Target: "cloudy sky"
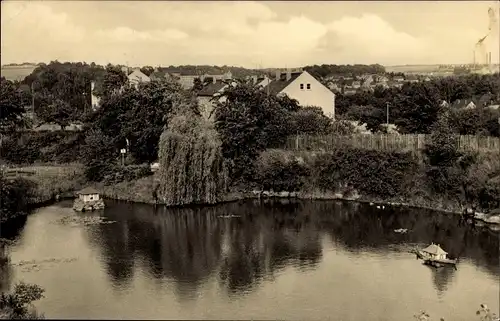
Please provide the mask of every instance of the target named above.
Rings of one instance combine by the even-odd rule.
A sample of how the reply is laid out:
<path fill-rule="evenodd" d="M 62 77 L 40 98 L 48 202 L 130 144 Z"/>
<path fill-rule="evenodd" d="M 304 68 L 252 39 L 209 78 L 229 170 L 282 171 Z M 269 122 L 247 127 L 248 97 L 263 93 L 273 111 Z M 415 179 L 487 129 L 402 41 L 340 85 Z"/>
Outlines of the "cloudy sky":
<path fill-rule="evenodd" d="M 28 62 L 71 61 L 158 66 L 188 64 L 231 65 L 249 67 L 290 67 L 326 63 L 330 64 L 379 63 L 384 65 L 450 63 L 472 63 L 474 44 L 489 31 L 488 7 L 495 7 L 498 25 L 498 3 L 475 1 L 425 1 L 345 2 L 302 2 L 298 1 L 262 2 L 236 2 L 110 1 L 1 1 L 1 64 Z M 499 38 L 497 29 L 487 45 L 492 53 L 493 63 L 499 60 Z"/>

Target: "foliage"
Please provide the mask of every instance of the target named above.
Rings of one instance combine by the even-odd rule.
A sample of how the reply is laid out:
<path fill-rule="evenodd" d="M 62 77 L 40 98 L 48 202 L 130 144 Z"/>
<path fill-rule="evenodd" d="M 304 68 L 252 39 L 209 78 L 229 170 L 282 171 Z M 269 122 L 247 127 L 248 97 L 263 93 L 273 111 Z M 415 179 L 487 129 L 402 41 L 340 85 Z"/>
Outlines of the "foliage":
<path fill-rule="evenodd" d="M 500 127 L 498 120 L 500 117 L 500 110 L 494 110 L 489 108 L 480 107 L 472 109 L 456 109 L 450 111 L 450 123 L 453 128 L 457 130 L 460 135 L 485 135 L 489 136 L 500 137 Z"/>
<path fill-rule="evenodd" d="M 325 115 L 320 107 L 304 107 L 290 114 L 291 133 L 302 134 L 328 134 L 332 132 L 333 128 L 333 120 Z"/>
<path fill-rule="evenodd" d="M 360 123 L 367 123 L 367 129 L 371 131 L 376 131 L 381 128 L 379 126 L 385 122 L 385 113 L 381 110 L 369 105 L 364 106 L 353 106 L 344 116 L 346 120 L 356 121 L 360 121 Z"/>
<path fill-rule="evenodd" d="M 90 129 L 87 133 L 84 146 L 83 145 L 82 162 L 85 167 L 85 175 L 88 180 L 93 181 L 100 181 L 108 174 L 113 172 L 114 166 L 119 156 L 118 152 L 113 144 L 113 139 L 98 129 Z"/>
<path fill-rule="evenodd" d="M 15 130 L 26 126 L 26 122 L 24 118 L 25 108 L 23 107 L 27 104 L 26 99 L 18 84 L 5 79 L 4 77 L 1 77 L 0 84 L 0 134 L 6 134 L 11 133 Z"/>
<path fill-rule="evenodd" d="M 290 132 L 289 112 L 298 109 L 295 102 L 286 97 L 267 96 L 265 92 L 254 86 L 244 83 L 238 83 L 233 86 L 228 86 L 214 108 L 215 116 L 215 127 L 221 138 L 223 156 L 231 162 L 231 176 L 235 181 L 253 176 L 251 165 L 261 151 L 269 147 L 278 145 L 283 143 Z"/>
<path fill-rule="evenodd" d="M 159 184 L 155 193 L 162 203 L 169 205 L 180 205 L 202 203 L 214 204 L 222 200 L 228 189 L 228 174 L 227 165 L 222 155 L 221 140 L 212 125 L 194 113 L 179 112 L 171 120 L 168 127 L 162 134 L 160 140 L 159 163 L 160 167 L 158 171 Z M 185 106 L 178 109 L 184 110 Z"/>
<path fill-rule="evenodd" d="M 0 314 L 1 318 L 10 319 L 44 319 L 44 315 L 38 314 L 32 303 L 43 298 L 44 289 L 43 289 L 37 285 L 20 282 L 21 283 L 16 284 L 13 293 L 0 293 Z"/>
<path fill-rule="evenodd" d="M 377 64 L 367 65 L 362 65 L 358 64 L 354 65 L 329 65 L 323 64 L 319 65 L 305 66 L 304 69 L 312 75 L 316 77 L 323 78 L 332 75 L 343 75 L 356 76 L 366 74 L 384 74 L 386 69 L 382 66 Z"/>
<path fill-rule="evenodd" d="M 80 120 L 84 117 L 86 111 L 91 105 L 91 82 L 96 80 L 99 84 L 105 73 L 104 68 L 93 63 L 89 64 L 83 63 L 61 63 L 56 60 L 48 64 L 41 64 L 28 76 L 24 79 L 23 83 L 33 87 L 35 114 L 46 121 L 54 121 L 55 123 Z M 57 109 L 63 107 L 62 112 Z"/>
<path fill-rule="evenodd" d="M 109 171 L 109 173 L 103 177 L 103 182 L 107 185 L 111 185 L 116 184 L 123 181 L 133 181 L 147 176 L 152 175 L 151 168 L 147 163 L 142 165 L 115 166 Z"/>
<path fill-rule="evenodd" d="M 286 155 L 276 150 L 270 150 L 261 154 L 257 160 L 257 166 L 259 170 L 255 181 L 262 190 L 280 192 L 284 191 L 291 192 L 299 191 L 303 186 L 310 173 L 309 169 L 295 158 L 286 157 Z"/>
<path fill-rule="evenodd" d="M 110 143 L 118 149 L 126 147 L 128 139 L 130 143 L 129 152 L 139 162 L 152 162 L 157 159 L 159 138 L 170 116 L 174 112 L 173 108 L 174 104 L 181 105 L 195 112 L 198 106 L 191 101 L 191 96 L 183 92 L 179 84 L 164 80 L 166 81 L 152 81 L 141 85 L 137 88 L 133 86 L 126 86 L 120 93 L 104 96 L 100 103 L 100 107 L 88 120 L 88 127 L 99 130 L 111 139 Z M 188 102 L 190 103 L 176 104 L 178 102 Z"/>
<path fill-rule="evenodd" d="M 406 177 L 414 173 L 418 165 L 417 161 L 410 153 L 382 152 L 374 150 L 367 150 L 351 148 L 341 148 L 330 153 L 326 153 L 318 156 L 313 166 L 315 170 L 315 178 L 319 187 L 324 190 L 333 190 L 340 185 L 347 185 L 360 191 L 368 195 L 384 197 L 399 196 L 405 192 L 401 187 Z"/>
<path fill-rule="evenodd" d="M 22 214 L 26 214 L 28 210 L 28 202 L 29 198 L 33 193 L 36 186 L 32 181 L 20 177 L 10 178 L 6 176 L 7 174 L 2 171 L 0 174 L 0 221 L 4 221 Z"/>
<path fill-rule="evenodd" d="M 56 131 L 42 132 L 29 131 L 27 132 L 18 132 L 5 138 L 0 148 L 0 152 L 2 159 L 10 163 L 17 164 L 31 164 L 37 161 L 41 162 L 60 163 L 66 163 L 78 161 L 81 153 L 80 149 L 83 143 L 85 137 L 83 132 Z"/>
<path fill-rule="evenodd" d="M 95 94 L 99 97 L 110 95 L 116 92 L 126 84 L 127 80 L 127 75 L 123 72 L 119 66 L 114 66 L 109 63 L 106 67 L 104 75 L 102 79 L 102 85 L 99 90 L 95 90 Z"/>
<path fill-rule="evenodd" d="M 37 110 L 37 118 L 43 121 L 43 123 L 54 123 L 61 126 L 62 129 L 70 125 L 71 121 L 79 118 L 75 113 L 76 111 L 66 102 L 60 99 L 50 97 L 46 96 L 42 98 L 37 95 L 38 99 L 44 99 L 45 101 Z"/>
<path fill-rule="evenodd" d="M 500 101 L 500 73 L 491 75 L 468 75 L 433 79 L 427 82 L 413 83 L 406 83 L 400 88 L 394 87 L 385 89 L 380 87 L 375 88 L 373 92 L 363 91 L 350 95 L 338 94 L 336 98 L 336 114 L 341 115 L 349 114 L 350 119 L 368 123 L 370 128 L 375 128 L 382 122 L 381 115 L 385 118 L 387 105 L 389 108 L 389 114 L 390 122 L 396 124 L 403 133 L 427 133 L 440 114 L 443 110 L 442 104 L 443 100 L 452 105 L 459 99 L 468 99 L 477 98 L 486 94 L 491 96 L 491 101 Z M 495 112 L 484 110 L 477 111 L 461 112 L 454 116 L 457 120 L 453 121 L 455 127 L 461 132 L 474 132 L 474 134 L 483 129 L 485 134 L 498 135 L 498 123 L 494 123 Z M 473 116 L 471 120 L 467 121 L 468 116 Z M 368 118 L 371 123 L 363 119 Z M 354 106 L 364 106 L 359 108 Z"/>

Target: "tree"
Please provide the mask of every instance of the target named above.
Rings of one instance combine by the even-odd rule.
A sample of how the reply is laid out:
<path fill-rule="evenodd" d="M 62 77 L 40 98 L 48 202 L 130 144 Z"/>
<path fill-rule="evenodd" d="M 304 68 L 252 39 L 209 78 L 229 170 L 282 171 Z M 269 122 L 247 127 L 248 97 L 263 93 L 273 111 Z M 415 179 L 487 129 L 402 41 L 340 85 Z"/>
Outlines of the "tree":
<path fill-rule="evenodd" d="M 157 159 L 159 138 L 174 111 L 174 106 L 186 106 L 199 115 L 196 104 L 189 93 L 184 92 L 179 84 L 165 79 L 142 84 L 137 89 L 133 86 L 125 86 L 122 91 L 114 95 L 105 96 L 101 101 L 101 107 L 88 119 L 88 126 L 99 130 L 105 135 L 112 139 L 112 144 L 118 149 L 126 147 L 126 140 L 130 142 L 129 151 L 137 162 L 152 162 Z"/>
<path fill-rule="evenodd" d="M 291 133 L 301 134 L 305 134 L 314 135 L 314 134 L 321 135 L 330 134 L 333 130 L 333 120 L 325 115 L 320 107 L 304 107 L 306 108 L 301 108 L 297 111 L 291 113 Z"/>
<path fill-rule="evenodd" d="M 97 95 L 102 97 L 103 96 L 108 95 L 115 92 L 121 88 L 126 84 L 127 80 L 127 75 L 117 66 L 113 66 L 109 64 L 106 67 L 105 72 L 102 83 L 101 90 L 96 92 Z"/>
<path fill-rule="evenodd" d="M 37 285 L 21 283 L 16 284 L 12 293 L 0 293 L 0 318 L 4 319 L 42 319 L 44 318 L 43 314 L 38 314 L 32 303 L 43 298 L 44 289 L 43 289 Z"/>
<path fill-rule="evenodd" d="M 203 88 L 203 84 L 200 79 L 201 78 L 195 78 L 193 82 L 193 91 L 198 91 L 202 89 Z"/>
<path fill-rule="evenodd" d="M 289 111 L 281 105 L 280 101 L 291 102 L 285 98 L 277 98 L 273 96 L 268 96 L 265 92 L 254 86 L 246 83 L 239 82 L 234 85 L 226 87 L 214 109 L 215 117 L 215 127 L 221 138 L 223 156 L 231 162 L 230 166 L 231 176 L 236 181 L 250 179 L 253 175 L 252 164 L 260 152 L 269 147 L 282 144 L 290 133 L 289 116 Z"/>
<path fill-rule="evenodd" d="M 141 68 L 140 67 L 140 71 L 144 73 L 145 75 L 149 77 L 154 71 L 155 69 L 153 67 L 149 66 L 145 66 Z"/>
<path fill-rule="evenodd" d="M 0 114 L 0 134 L 6 134 L 11 133 L 17 129 L 25 127 L 27 123 L 24 117 L 25 109 L 25 103 L 22 92 L 20 90 L 14 83 L 2 77 L 1 81 Z"/>
<path fill-rule="evenodd" d="M 54 123 L 60 125 L 62 129 L 70 125 L 71 121 L 77 119 L 77 114 L 75 110 L 66 102 L 60 99 L 52 97 L 44 97 L 40 99 L 45 100 L 45 104 L 40 106 L 37 110 L 37 117 L 42 120 L 46 123 Z"/>
<path fill-rule="evenodd" d="M 370 105 L 366 106 L 355 106 L 351 107 L 349 111 L 346 113 L 345 117 L 347 120 L 358 121 L 362 124 L 365 123 L 367 124 L 367 128 L 371 131 L 377 131 L 380 129 L 380 125 L 385 122 L 385 113 L 381 110 L 374 107 Z"/>

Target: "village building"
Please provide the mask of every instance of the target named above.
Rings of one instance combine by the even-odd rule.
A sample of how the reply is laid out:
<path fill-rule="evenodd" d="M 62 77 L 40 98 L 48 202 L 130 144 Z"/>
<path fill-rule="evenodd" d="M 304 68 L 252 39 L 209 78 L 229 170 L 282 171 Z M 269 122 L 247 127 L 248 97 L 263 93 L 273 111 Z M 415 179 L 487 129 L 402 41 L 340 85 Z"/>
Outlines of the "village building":
<path fill-rule="evenodd" d="M 306 71 L 299 70 L 293 71 L 288 69 L 286 72 L 278 71 L 277 70 L 275 79 L 271 81 L 268 85 L 263 88 L 269 95 L 281 95 L 285 94 L 289 97 L 298 101 L 299 105 L 304 106 L 313 106 L 320 107 L 325 115 L 334 118 L 335 116 L 335 94 L 327 87 L 320 82 Z"/>
<path fill-rule="evenodd" d="M 103 200 L 100 196 L 99 191 L 91 187 L 87 187 L 75 193 L 79 196 L 74 200 L 73 209 L 76 211 L 89 211 L 103 209 L 105 205 Z"/>
<path fill-rule="evenodd" d="M 439 244 L 435 244 L 433 243 L 421 251 L 428 255 L 431 259 L 438 260 L 446 260 L 447 256 L 448 253 L 441 248 Z"/>
<path fill-rule="evenodd" d="M 197 99 L 199 108 L 201 113 L 203 117 L 207 120 L 213 119 L 213 115 L 211 115 L 214 108 L 217 102 L 217 101 L 221 101 L 224 99 L 223 97 L 219 98 L 218 97 L 224 90 L 228 85 L 227 83 L 220 80 L 213 79 L 212 82 L 206 84 L 197 94 Z"/>

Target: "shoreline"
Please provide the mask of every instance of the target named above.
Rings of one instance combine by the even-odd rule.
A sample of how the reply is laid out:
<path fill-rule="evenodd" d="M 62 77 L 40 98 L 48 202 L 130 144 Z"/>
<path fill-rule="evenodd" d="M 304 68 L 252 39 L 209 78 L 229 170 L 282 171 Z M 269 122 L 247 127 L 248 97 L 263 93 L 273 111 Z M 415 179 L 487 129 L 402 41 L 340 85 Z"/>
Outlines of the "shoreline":
<path fill-rule="evenodd" d="M 94 185 L 98 190 L 100 189 L 104 198 L 114 200 L 175 208 L 178 207 L 201 206 L 215 206 L 227 203 L 236 202 L 241 200 L 258 199 L 294 199 L 298 200 L 329 201 L 342 201 L 355 202 L 377 206 L 384 206 L 399 207 L 428 210 L 445 214 L 461 215 L 464 211 L 457 204 L 447 200 L 438 199 L 428 200 L 419 199 L 411 200 L 405 200 L 383 199 L 372 197 L 356 195 L 348 196 L 341 193 L 325 192 L 309 192 L 305 191 L 293 192 L 279 192 L 275 193 L 266 191 L 247 191 L 231 192 L 227 194 L 219 201 L 213 204 L 207 203 L 196 203 L 173 206 L 169 206 L 160 202 L 155 202 L 152 198 L 136 193 L 132 193 L 128 195 L 122 194 L 116 189 L 112 187 L 99 184 L 100 186 Z M 482 222 L 490 226 L 498 226 L 500 229 L 500 212 L 496 212 L 491 216 L 497 218 L 495 222 L 488 219 L 488 214 L 477 212 L 473 220 Z"/>
<path fill-rule="evenodd" d="M 123 182 L 113 186 L 107 186 L 101 183 L 89 185 L 100 191 L 103 198 L 134 203 L 139 203 L 159 206 L 176 207 L 203 206 L 215 206 L 228 203 L 251 199 L 286 199 L 326 201 L 342 201 L 355 202 L 377 206 L 382 206 L 399 207 L 429 210 L 445 214 L 461 215 L 463 212 L 463 208 L 455 202 L 449 200 L 425 198 L 422 197 L 411 200 L 398 198 L 399 199 L 384 199 L 362 195 L 357 193 L 325 192 L 316 190 L 293 192 L 243 191 L 235 191 L 227 193 L 222 199 L 213 204 L 205 203 L 196 203 L 173 206 L 169 206 L 160 202 L 155 202 L 149 192 L 150 190 L 149 186 L 153 181 L 154 177 L 147 177 L 137 181 L 127 182 Z M 73 199 L 75 196 L 75 190 L 59 193 L 47 198 L 40 197 L 36 197 L 34 201 L 29 203 L 28 213 L 20 213 L 1 222 L 4 223 L 23 215 L 28 215 L 35 209 L 51 205 L 60 201 L 68 199 Z M 500 228 L 500 211 L 495 209 L 491 216 L 487 213 L 476 213 L 473 220 L 488 224 L 486 225 Z M 143 184 L 139 190 L 133 188 L 140 180 Z"/>

